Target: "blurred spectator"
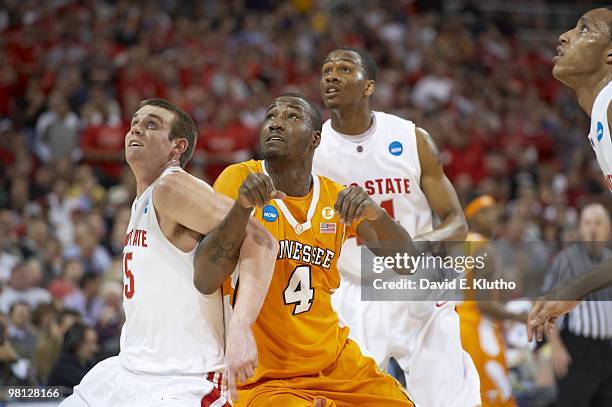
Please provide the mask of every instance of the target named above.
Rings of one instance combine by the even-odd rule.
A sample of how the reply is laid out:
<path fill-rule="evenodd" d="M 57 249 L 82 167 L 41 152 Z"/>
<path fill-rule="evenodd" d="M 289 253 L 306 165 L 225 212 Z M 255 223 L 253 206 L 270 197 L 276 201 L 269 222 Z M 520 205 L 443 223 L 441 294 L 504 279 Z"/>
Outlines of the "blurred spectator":
<path fill-rule="evenodd" d="M 31 384 L 36 383 L 36 374 L 31 361 L 36 346 L 37 336 L 33 328 L 31 321 L 31 307 L 25 302 L 16 302 L 11 307 L 9 313 L 8 337 L 17 355 L 18 359 L 11 367 L 11 371 L 15 377 L 23 384 Z"/>
<path fill-rule="evenodd" d="M 50 293 L 45 289 L 33 285 L 36 279 L 41 278 L 37 274 L 41 271 L 36 269 L 37 266 L 35 261 L 23 261 L 13 268 L 10 279 L 7 285 L 0 294 L 0 312 L 7 313 L 14 303 L 21 302 L 25 302 L 30 308 L 34 308 L 41 303 L 47 303 L 51 301 Z"/>
<path fill-rule="evenodd" d="M 10 366 L 18 360 L 18 356 L 13 347 L 8 336 L 8 323 L 4 315 L 0 314 L 0 383 L 7 384 L 12 384 L 12 375 Z"/>
<path fill-rule="evenodd" d="M 74 159 L 78 158 L 79 134 L 79 118 L 74 112 L 70 111 L 70 107 L 64 95 L 60 93 L 52 93 L 49 98 L 49 110 L 42 114 L 39 118 L 36 125 L 36 131 L 35 150 L 37 155 L 42 161 L 46 162 L 65 157 L 70 157 Z"/>
<path fill-rule="evenodd" d="M 16 239 L 15 235 L 11 233 L 10 227 L 4 223 L 0 221 L 0 284 L 3 284 L 9 280 L 13 268 L 22 260 L 22 256 L 14 242 Z"/>
<path fill-rule="evenodd" d="M 95 326 L 104 308 L 104 300 L 99 296 L 102 283 L 102 279 L 99 273 L 91 272 L 86 272 L 80 281 L 79 288 L 64 297 L 63 302 L 65 307 L 78 311 L 82 318 L 84 323 L 91 326 Z"/>
<path fill-rule="evenodd" d="M 55 307 L 50 304 L 40 304 L 34 311 L 32 317 L 32 322 L 37 334 L 37 339 L 34 351 L 32 357 L 32 362 L 37 374 L 38 381 L 45 384 L 53 366 L 59 356 L 62 344 L 63 336 L 58 324 L 59 316 Z"/>
<path fill-rule="evenodd" d="M 94 329 L 87 326 L 81 323 L 76 323 L 69 328 L 64 335 L 61 355 L 53 367 L 47 383 L 50 386 L 62 386 L 66 388 L 67 394 L 71 394 L 73 387 L 77 385 L 94 364 L 94 357 L 98 349 L 97 340 L 97 335 Z"/>
<path fill-rule="evenodd" d="M 110 265 L 112 260 L 107 249 L 100 244 L 99 239 L 95 233 L 95 228 L 89 223 L 83 222 L 77 225 L 75 236 L 76 243 L 65 252 L 66 257 L 79 258 L 83 265 L 85 272 L 90 272 L 101 273 L 105 272 Z"/>

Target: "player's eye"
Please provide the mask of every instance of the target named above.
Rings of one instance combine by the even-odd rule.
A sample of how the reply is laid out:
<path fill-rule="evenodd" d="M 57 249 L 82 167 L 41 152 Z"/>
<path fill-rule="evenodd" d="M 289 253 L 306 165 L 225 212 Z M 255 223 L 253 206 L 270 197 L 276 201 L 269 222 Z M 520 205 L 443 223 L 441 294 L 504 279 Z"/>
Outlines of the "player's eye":
<path fill-rule="evenodd" d="M 325 68 L 323 71 L 324 74 L 329 74 L 331 71 L 331 69 L 329 68 Z"/>
<path fill-rule="evenodd" d="M 294 113 L 290 113 L 288 117 L 291 119 L 295 119 L 295 120 L 299 119 L 299 116 L 298 115 Z"/>
<path fill-rule="evenodd" d="M 582 24 L 584 25 L 581 25 L 580 30 L 582 32 L 588 32 L 588 26 L 586 24 Z"/>
<path fill-rule="evenodd" d="M 350 73 L 351 71 L 351 69 L 347 67 L 343 67 L 342 70 L 345 73 Z"/>
<path fill-rule="evenodd" d="M 270 120 L 275 116 L 271 113 L 270 113 L 266 115 L 265 119 L 266 121 Z"/>
<path fill-rule="evenodd" d="M 148 129 L 152 129 L 152 130 L 157 128 L 157 127 L 156 123 L 152 121 L 148 121 L 146 124 L 146 128 Z"/>

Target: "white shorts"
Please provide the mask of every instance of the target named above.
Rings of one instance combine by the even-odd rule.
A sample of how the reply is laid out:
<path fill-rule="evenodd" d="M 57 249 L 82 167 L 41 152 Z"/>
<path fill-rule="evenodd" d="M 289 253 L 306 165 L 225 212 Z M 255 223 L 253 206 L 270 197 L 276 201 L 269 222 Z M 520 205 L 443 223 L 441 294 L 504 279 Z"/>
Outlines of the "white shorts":
<path fill-rule="evenodd" d="M 81 380 L 80 384 L 74 387 L 74 394 L 64 402 L 68 406 L 84 405 L 90 407 L 199 407 L 204 406 L 221 407 L 231 406 L 221 392 L 222 373 L 210 373 L 206 375 L 151 375 L 134 373 L 124 368 L 120 363 L 118 357 L 111 357 L 99 363 Z"/>
<path fill-rule="evenodd" d="M 350 329 L 349 337 L 359 344 L 363 353 L 374 358 L 381 369 L 386 370 L 390 357 L 394 357 L 405 374 L 407 390 L 413 400 L 420 406 L 433 407 L 472 407 L 480 405 L 480 383 L 478 374 L 472 359 L 463 349 L 461 345 L 459 317 L 454 308 L 454 302 L 420 301 L 416 302 L 400 301 L 361 301 L 361 286 L 351 279 L 343 278 L 340 286 L 332 296 L 332 305 Z"/>

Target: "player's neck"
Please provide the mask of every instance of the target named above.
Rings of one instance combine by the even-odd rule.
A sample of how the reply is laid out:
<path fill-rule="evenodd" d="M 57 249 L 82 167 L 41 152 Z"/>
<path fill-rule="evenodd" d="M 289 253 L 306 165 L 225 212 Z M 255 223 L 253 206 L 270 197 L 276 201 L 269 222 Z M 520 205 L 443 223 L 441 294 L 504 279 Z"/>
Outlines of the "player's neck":
<path fill-rule="evenodd" d="M 154 168 L 140 168 L 137 166 L 131 166 L 133 172 L 136 180 L 136 196 L 140 197 L 145 190 L 156 181 L 167 168 L 175 166 L 180 166 L 177 162 L 173 161 L 167 163 L 160 167 Z"/>
<path fill-rule="evenodd" d="M 337 132 L 346 135 L 358 135 L 362 134 L 368 130 L 372 124 L 373 119 L 373 115 L 367 104 L 359 104 L 357 105 L 345 106 L 340 108 L 331 110 L 330 115 L 332 128 Z"/>
<path fill-rule="evenodd" d="M 607 70 L 593 75 L 589 75 L 588 77 L 584 78 L 582 82 L 574 87 L 577 95 L 579 105 L 590 118 L 595 100 L 600 91 L 612 80 L 612 71 Z"/>
<path fill-rule="evenodd" d="M 310 191 L 312 182 L 311 176 L 312 168 L 312 159 L 303 161 L 304 165 L 299 165 L 302 163 L 297 163 L 293 160 L 285 160 L 281 159 L 265 160 L 266 170 L 271 178 L 275 188 L 280 191 L 284 192 L 287 196 L 300 197 L 308 195 Z"/>

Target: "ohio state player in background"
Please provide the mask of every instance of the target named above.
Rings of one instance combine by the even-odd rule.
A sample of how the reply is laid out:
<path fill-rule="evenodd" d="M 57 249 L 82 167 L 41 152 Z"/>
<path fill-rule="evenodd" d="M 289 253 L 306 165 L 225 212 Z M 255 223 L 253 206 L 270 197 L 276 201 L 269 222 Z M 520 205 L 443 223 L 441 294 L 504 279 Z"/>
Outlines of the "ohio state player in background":
<path fill-rule="evenodd" d="M 444 173 L 437 148 L 428 133 L 411 122 L 390 114 L 370 111 L 369 100 L 375 89 L 376 65 L 371 56 L 359 49 L 343 48 L 330 52 L 323 63 L 320 86 L 324 104 L 330 111 L 331 118 L 323 126 L 321 144 L 315 155 L 313 171 L 345 185 L 359 185 L 367 191 L 375 202 L 385 208 L 411 235 L 417 248 L 427 252 L 435 242 L 466 240 L 467 225 L 455 191 Z M 405 374 L 407 389 L 417 404 L 430 407 L 467 406 L 480 406 L 479 377 L 470 356 L 462 349 L 458 316 L 454 309 L 454 303 L 429 301 L 361 302 L 360 274 L 361 270 L 361 250 L 355 238 L 344 243 L 339 265 L 344 279 L 333 297 L 335 308 L 350 327 L 352 338 L 385 369 L 390 357 L 395 357 Z M 432 209 L 441 222 L 436 228 L 432 228 Z"/>

